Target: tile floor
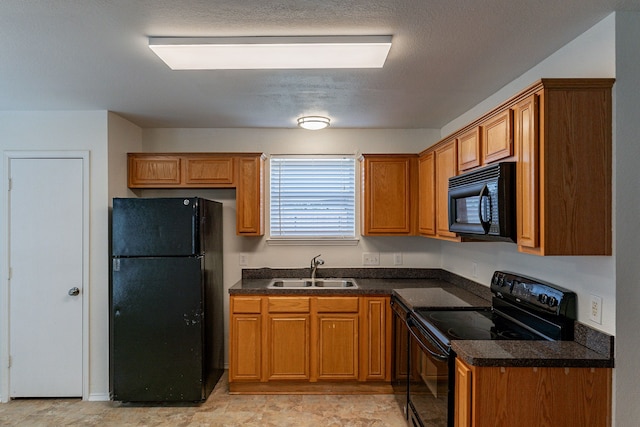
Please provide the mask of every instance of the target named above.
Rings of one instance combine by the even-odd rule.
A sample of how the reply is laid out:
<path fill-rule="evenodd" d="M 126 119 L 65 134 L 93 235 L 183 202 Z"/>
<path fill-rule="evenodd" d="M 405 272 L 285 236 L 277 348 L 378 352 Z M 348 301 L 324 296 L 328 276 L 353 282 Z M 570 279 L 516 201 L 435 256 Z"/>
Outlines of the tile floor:
<path fill-rule="evenodd" d="M 390 426 L 406 427 L 406 422 L 393 395 L 229 395 L 226 372 L 206 402 L 198 406 L 152 406 L 125 404 L 110 402 L 87 402 L 76 399 L 19 399 L 0 405 L 0 426 L 213 426 L 228 427 L 241 426 L 246 427 L 263 426 L 286 427 L 373 426 L 377 427 Z"/>

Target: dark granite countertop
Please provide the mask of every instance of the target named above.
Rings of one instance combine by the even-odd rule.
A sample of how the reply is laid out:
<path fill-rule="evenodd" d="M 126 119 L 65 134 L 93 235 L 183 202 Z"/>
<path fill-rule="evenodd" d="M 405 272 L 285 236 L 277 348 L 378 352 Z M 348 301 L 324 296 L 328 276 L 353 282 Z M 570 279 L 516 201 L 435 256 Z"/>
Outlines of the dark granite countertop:
<path fill-rule="evenodd" d="M 452 340 L 451 346 L 456 355 L 469 365 L 483 367 L 588 367 L 613 368 L 614 360 L 607 355 L 596 352 L 574 341 L 544 341 L 478 340 Z"/>
<path fill-rule="evenodd" d="M 441 269 L 366 268 L 320 269 L 318 278 L 339 277 L 356 279 L 360 288 L 320 289 L 267 289 L 272 278 L 309 278 L 309 269 L 262 269 L 243 270 L 243 278 L 229 289 L 230 295 L 364 295 L 381 296 L 394 295 L 410 310 L 418 308 L 431 308 L 448 309 L 491 306 L 490 288 Z M 614 366 L 614 337 L 591 328 L 579 322 L 575 322 L 574 341 L 520 341 L 498 340 L 494 341 L 456 340 L 451 342 L 452 350 L 465 362 L 474 366 L 529 367 L 599 367 L 610 368 Z"/>
<path fill-rule="evenodd" d="M 482 308 L 489 307 L 491 302 L 449 283 L 447 283 L 441 287 L 435 288 L 424 288 L 422 287 L 401 289 L 395 288 L 392 293 L 410 310 L 421 308 L 453 309 L 460 308 L 469 308 L 473 307 Z"/>
<path fill-rule="evenodd" d="M 263 269 L 243 270 L 243 278 L 229 289 L 229 294 L 234 295 L 250 294 L 257 295 L 357 295 L 388 296 L 399 290 L 404 290 L 398 294 L 408 308 L 419 307 L 435 307 L 450 306 L 455 299 L 450 294 L 462 299 L 461 306 L 479 306 L 484 307 L 490 305 L 490 291 L 487 287 L 439 269 L 423 269 L 407 268 L 403 269 L 375 268 L 362 269 L 358 268 L 332 269 L 327 268 L 319 270 L 318 278 L 339 277 L 356 279 L 358 285 L 358 289 L 348 288 L 326 289 L 316 288 L 293 289 L 289 288 L 275 289 L 267 289 L 268 285 L 273 278 L 304 278 L 309 276 L 309 269 Z M 425 289 L 434 289 L 429 296 L 425 293 Z M 440 289 L 447 290 L 446 295 Z"/>

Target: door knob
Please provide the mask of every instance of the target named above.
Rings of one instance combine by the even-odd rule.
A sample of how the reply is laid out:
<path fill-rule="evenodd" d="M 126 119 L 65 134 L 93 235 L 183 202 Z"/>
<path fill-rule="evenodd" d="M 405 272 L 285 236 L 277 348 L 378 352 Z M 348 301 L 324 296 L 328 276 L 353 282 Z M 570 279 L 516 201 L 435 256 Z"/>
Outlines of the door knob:
<path fill-rule="evenodd" d="M 78 287 L 74 287 L 70 289 L 69 288 L 68 295 L 71 296 L 75 296 L 79 295 L 80 291 Z"/>

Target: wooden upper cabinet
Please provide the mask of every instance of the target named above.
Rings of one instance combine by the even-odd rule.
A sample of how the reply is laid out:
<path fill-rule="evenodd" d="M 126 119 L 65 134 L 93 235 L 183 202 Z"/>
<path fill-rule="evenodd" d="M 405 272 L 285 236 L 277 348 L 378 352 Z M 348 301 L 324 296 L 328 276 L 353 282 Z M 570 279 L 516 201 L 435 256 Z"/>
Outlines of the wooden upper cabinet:
<path fill-rule="evenodd" d="M 540 255 L 612 255 L 612 87 L 614 79 L 543 79 L 537 91 L 516 105 L 516 143 L 518 148 L 517 191 L 518 248 L 522 252 Z"/>
<path fill-rule="evenodd" d="M 448 179 L 457 175 L 457 159 L 456 140 L 451 140 L 435 149 L 436 179 L 436 229 L 438 237 L 448 239 L 457 239 L 456 234 L 449 231 L 448 190 Z"/>
<path fill-rule="evenodd" d="M 236 196 L 236 233 L 239 235 L 250 236 L 260 236 L 264 234 L 264 156 L 241 157 L 237 159 L 238 169 Z"/>
<path fill-rule="evenodd" d="M 435 183 L 435 151 L 430 151 L 420 156 L 418 160 L 418 231 L 420 235 L 427 236 L 433 236 L 437 233 L 435 224 L 436 220 Z"/>
<path fill-rule="evenodd" d="M 481 165 L 481 136 L 480 127 L 476 127 L 459 136 L 457 140 L 458 148 L 457 146 L 458 154 L 458 170 L 461 172 L 477 167 Z"/>
<path fill-rule="evenodd" d="M 456 234 L 448 232 L 448 178 L 470 169 L 506 159 L 516 162 L 516 207 L 517 245 L 520 252 L 538 255 L 612 255 L 612 87 L 615 79 L 542 79 L 503 103 L 479 119 L 454 133 L 421 154 L 419 166 L 420 186 L 419 230 L 421 235 L 431 236 L 428 199 L 423 192 L 429 186 L 430 160 L 425 155 L 435 151 L 435 187 L 436 227 L 435 238 L 453 239 Z M 481 152 L 479 164 L 476 149 Z"/>
<path fill-rule="evenodd" d="M 200 185 L 208 187 L 217 186 L 227 187 L 234 185 L 234 157 L 230 156 L 219 157 L 211 156 L 205 156 L 188 157 L 184 158 L 184 165 L 185 177 L 184 182 L 186 186 Z"/>
<path fill-rule="evenodd" d="M 128 154 L 128 188 L 156 188 L 177 187 L 181 185 L 181 160 L 179 156 L 169 155 L 136 155 Z"/>
<path fill-rule="evenodd" d="M 482 150 L 483 164 L 487 164 L 499 160 L 509 157 L 513 155 L 513 110 L 507 109 L 502 112 L 492 117 L 481 124 L 482 134 Z"/>
<path fill-rule="evenodd" d="M 539 182 L 538 173 L 539 169 L 538 148 L 538 127 L 539 123 L 538 110 L 538 95 L 533 94 L 515 106 L 515 130 L 518 147 L 519 158 L 516 167 L 516 180 L 517 242 L 520 247 L 535 248 L 539 247 Z"/>
<path fill-rule="evenodd" d="M 236 188 L 236 231 L 239 236 L 263 236 L 264 229 L 264 155 L 260 153 L 128 153 L 128 187 L 133 189 L 156 188 Z"/>
<path fill-rule="evenodd" d="M 363 191 L 362 204 L 362 235 L 410 235 L 415 234 L 415 218 L 417 210 L 415 200 L 417 193 L 416 155 L 406 154 L 390 154 L 376 155 L 363 155 L 362 166 Z"/>

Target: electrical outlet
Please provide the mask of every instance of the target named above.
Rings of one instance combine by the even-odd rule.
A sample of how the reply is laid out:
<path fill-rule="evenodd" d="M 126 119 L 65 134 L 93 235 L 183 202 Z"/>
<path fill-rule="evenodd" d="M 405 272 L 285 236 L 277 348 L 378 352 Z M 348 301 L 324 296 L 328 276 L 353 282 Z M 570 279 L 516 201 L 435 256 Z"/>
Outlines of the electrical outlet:
<path fill-rule="evenodd" d="M 362 257 L 362 261 L 363 265 L 379 265 L 380 263 L 379 253 L 363 253 Z"/>
<path fill-rule="evenodd" d="M 589 319 L 595 323 L 602 324 L 602 298 L 595 295 L 590 295 L 590 304 Z"/>
<path fill-rule="evenodd" d="M 402 265 L 403 263 L 402 253 L 394 253 L 394 259 L 393 257 L 394 263 L 394 265 Z"/>
<path fill-rule="evenodd" d="M 239 266 L 247 266 L 248 264 L 248 257 L 246 253 L 240 253 L 239 256 Z"/>
<path fill-rule="evenodd" d="M 473 278 L 477 278 L 477 270 L 478 264 L 476 262 L 472 262 L 471 274 Z"/>

